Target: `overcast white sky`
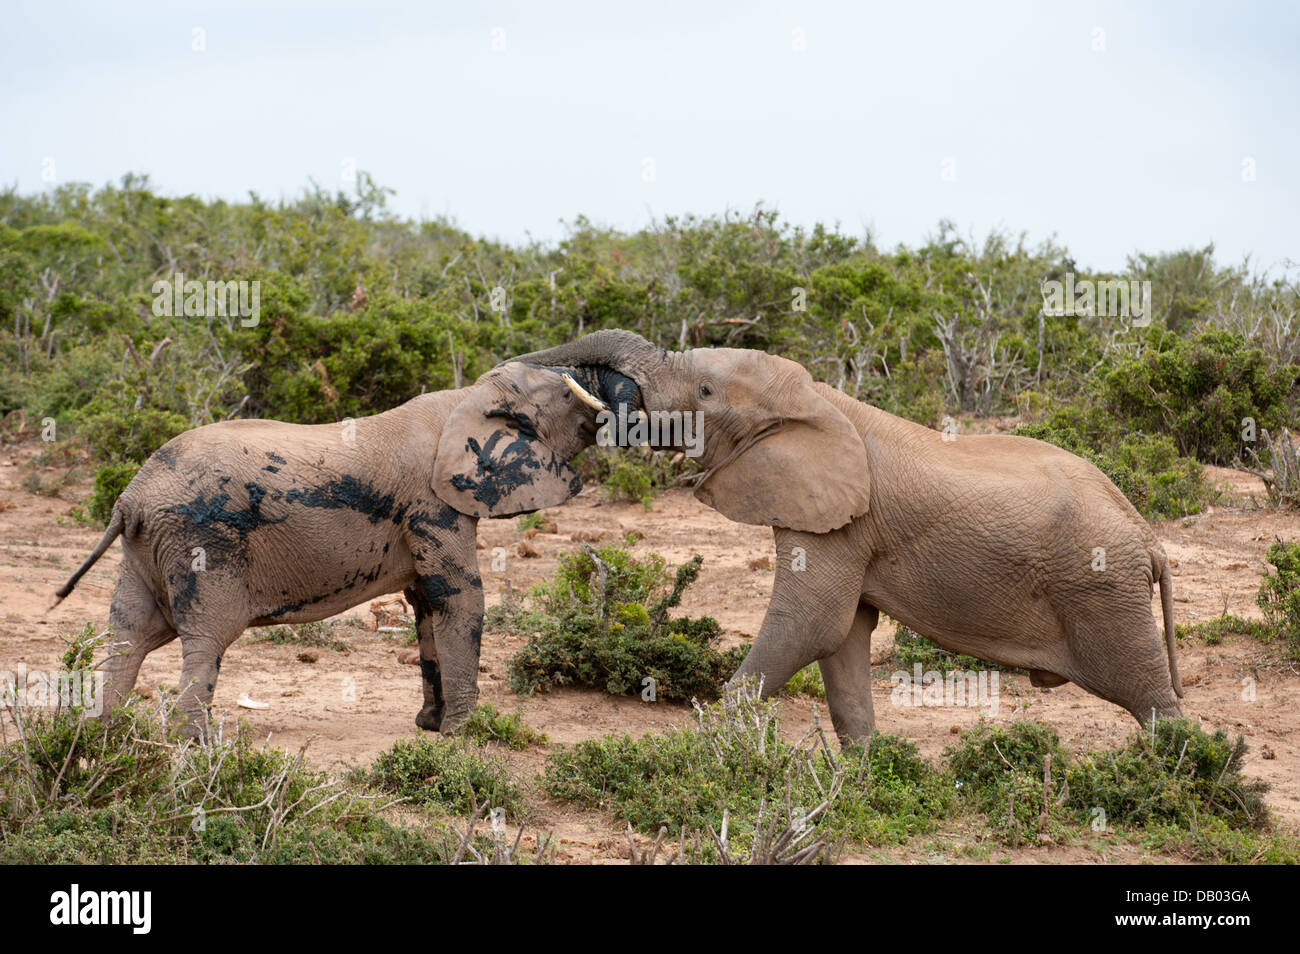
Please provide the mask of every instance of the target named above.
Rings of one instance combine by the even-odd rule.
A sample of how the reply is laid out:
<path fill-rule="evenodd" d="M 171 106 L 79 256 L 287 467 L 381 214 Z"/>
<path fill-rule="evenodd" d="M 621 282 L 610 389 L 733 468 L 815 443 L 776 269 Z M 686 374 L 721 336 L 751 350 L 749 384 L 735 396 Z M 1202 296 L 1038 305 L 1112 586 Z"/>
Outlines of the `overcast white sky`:
<path fill-rule="evenodd" d="M 1257 268 L 1300 258 L 1300 8 L 1292 3 L 663 3 L 395 3 L 6 2 L 0 74 L 0 183 L 38 191 L 50 157 L 57 180 L 103 184 L 129 171 L 148 173 L 162 192 L 230 197 L 295 195 L 310 178 L 337 189 L 347 160 L 396 191 L 394 210 L 411 217 L 445 214 L 472 232 L 508 239 L 562 237 L 562 223 L 582 213 L 599 223 L 631 230 L 665 214 L 749 209 L 759 200 L 797 223 L 834 222 L 855 235 L 870 227 L 880 244 L 919 243 L 945 216 L 979 237 L 995 227 L 1061 241 L 1088 267 L 1120 268 L 1127 254 L 1215 243 L 1225 264 L 1250 253 Z"/>

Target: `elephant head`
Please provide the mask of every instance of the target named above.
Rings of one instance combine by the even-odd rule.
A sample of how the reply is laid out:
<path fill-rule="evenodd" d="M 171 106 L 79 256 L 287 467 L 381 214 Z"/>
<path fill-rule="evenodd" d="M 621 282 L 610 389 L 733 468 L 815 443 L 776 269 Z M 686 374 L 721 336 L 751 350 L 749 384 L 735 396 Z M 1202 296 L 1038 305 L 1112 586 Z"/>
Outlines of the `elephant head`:
<path fill-rule="evenodd" d="M 503 517 L 561 504 L 581 490 L 582 481 L 567 461 L 596 440 L 595 412 L 603 406 L 567 374 L 511 361 L 482 375 L 448 417 L 440 435 L 432 484 L 438 497 L 462 513 L 478 517 Z"/>
<path fill-rule="evenodd" d="M 703 436 L 701 462 L 706 474 L 695 490 L 696 497 L 735 521 L 813 532 L 827 532 L 842 526 L 868 510 L 870 473 L 862 437 L 800 364 L 759 351 L 722 348 L 670 353 L 627 331 L 599 331 L 569 343 L 512 359 L 542 367 L 567 370 L 596 392 L 599 398 L 616 409 L 621 402 L 650 416 L 694 412 Z"/>

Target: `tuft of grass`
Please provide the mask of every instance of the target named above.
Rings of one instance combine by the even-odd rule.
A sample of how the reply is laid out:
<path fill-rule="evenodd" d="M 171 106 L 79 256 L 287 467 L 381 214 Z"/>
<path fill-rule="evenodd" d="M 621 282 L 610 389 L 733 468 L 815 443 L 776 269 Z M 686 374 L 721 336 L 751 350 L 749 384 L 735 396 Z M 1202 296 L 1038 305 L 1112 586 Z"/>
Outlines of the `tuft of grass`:
<path fill-rule="evenodd" d="M 1175 631 L 1178 639 L 1193 639 L 1202 641 L 1207 645 L 1217 645 L 1234 635 L 1243 635 L 1266 642 L 1271 641 L 1274 635 L 1272 628 L 1262 621 L 1246 619 L 1232 614 L 1225 615 L 1193 624 L 1176 624 Z"/>
<path fill-rule="evenodd" d="M 545 744 L 548 740 L 545 734 L 536 730 L 524 723 L 520 712 L 509 714 L 501 712 L 491 703 L 479 703 L 461 730 L 466 737 L 480 745 L 498 743 L 512 750 L 521 750 L 533 745 Z"/>

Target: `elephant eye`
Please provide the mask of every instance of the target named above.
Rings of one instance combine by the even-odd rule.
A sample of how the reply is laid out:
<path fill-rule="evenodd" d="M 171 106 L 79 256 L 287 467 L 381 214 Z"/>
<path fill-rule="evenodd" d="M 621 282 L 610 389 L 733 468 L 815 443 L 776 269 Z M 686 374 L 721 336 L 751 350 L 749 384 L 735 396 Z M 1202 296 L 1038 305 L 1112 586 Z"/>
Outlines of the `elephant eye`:
<path fill-rule="evenodd" d="M 700 397 L 705 398 L 709 397 L 714 393 L 710 385 L 706 383 L 702 383 L 699 388 Z"/>

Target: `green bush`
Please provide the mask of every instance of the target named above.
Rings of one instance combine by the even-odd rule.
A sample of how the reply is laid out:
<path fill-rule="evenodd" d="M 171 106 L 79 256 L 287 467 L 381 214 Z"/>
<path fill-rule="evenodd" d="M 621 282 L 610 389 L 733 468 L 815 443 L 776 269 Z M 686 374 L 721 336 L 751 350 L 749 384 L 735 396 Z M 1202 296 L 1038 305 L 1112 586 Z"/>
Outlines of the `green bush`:
<path fill-rule="evenodd" d="M 1129 427 L 1151 434 L 1169 434 L 1175 443 L 1177 454 L 1215 464 L 1230 464 L 1242 454 L 1242 431 L 1248 418 L 1255 422 L 1256 430 L 1294 426 L 1295 418 L 1287 404 L 1300 377 L 1300 366 L 1272 364 L 1260 349 L 1251 347 L 1240 336 L 1222 331 L 1205 331 L 1190 340 L 1167 336 L 1161 341 L 1162 349 L 1148 349 L 1141 357 L 1122 362 L 1101 377 L 1100 394 L 1108 410 Z"/>
<path fill-rule="evenodd" d="M 947 761 L 966 802 L 985 815 L 996 836 L 1014 845 L 1047 834 L 1070 836 L 1066 821 L 1100 831 L 1116 827 L 1144 840 L 1159 850 L 1186 852 L 1204 860 L 1245 861 L 1265 857 L 1280 861 L 1296 857 L 1300 847 L 1290 835 L 1268 832 L 1270 817 L 1262 799 L 1268 785 L 1240 775 L 1246 750 L 1244 739 L 1230 740 L 1222 730 L 1209 734 L 1188 719 L 1161 720 L 1133 734 L 1120 749 L 1095 751 L 1073 759 L 1061 746 L 1053 728 L 1024 720 L 1004 727 L 982 723 L 946 750 Z M 1050 754 L 1051 786 L 1044 798 L 1045 760 Z"/>
<path fill-rule="evenodd" d="M 1043 800 L 1044 760 L 1050 754 L 1053 778 L 1059 782 L 1068 759 L 1054 729 L 1040 723 L 1018 720 L 1006 728 L 982 722 L 975 728 L 963 734 L 960 741 L 946 750 L 949 767 L 965 799 L 987 816 L 989 824 L 999 836 L 1015 846 L 1039 832 Z"/>
<path fill-rule="evenodd" d="M 1291 658 L 1300 658 L 1300 544 L 1288 543 L 1279 540 L 1270 545 L 1266 559 L 1275 568 L 1275 573 L 1266 573 L 1257 596 L 1257 601 L 1274 636 L 1285 641 Z"/>
<path fill-rule="evenodd" d="M 504 760 L 462 740 L 420 738 L 400 739 L 374 760 L 369 772 L 369 781 L 381 789 L 410 799 L 417 804 L 431 804 L 456 813 L 468 813 L 475 803 L 505 809 L 508 814 L 517 814 L 523 807 L 523 791 L 511 778 Z"/>
<path fill-rule="evenodd" d="M 139 464 L 129 463 L 105 464 L 96 471 L 92 492 L 87 507 L 90 516 L 101 524 L 106 525 L 111 518 L 112 512 L 118 498 L 141 468 Z"/>
<path fill-rule="evenodd" d="M 1108 824 L 1117 823 L 1134 827 L 1163 822 L 1191 832 L 1209 818 L 1218 818 L 1231 828 L 1259 830 L 1269 825 L 1269 814 L 1262 800 L 1268 784 L 1241 776 L 1247 746 L 1240 736 L 1231 741 L 1221 729 L 1210 735 L 1190 719 L 1156 720 L 1154 730 L 1140 730 L 1118 751 L 1093 753 L 1078 760 L 1065 775 L 1069 788 L 1068 801 L 1082 822 L 1091 819 L 1097 809 L 1103 810 Z"/>
<path fill-rule="evenodd" d="M 126 410 L 98 399 L 86 407 L 79 417 L 78 434 L 86 440 L 95 456 L 109 462 L 141 464 L 165 443 L 189 428 L 189 423 L 179 414 L 150 407 Z"/>
<path fill-rule="evenodd" d="M 618 449 L 593 446 L 574 459 L 573 465 L 584 480 L 601 484 L 610 500 L 640 502 L 647 510 L 659 492 L 671 486 L 682 476 L 698 469 L 690 458 L 664 452 L 657 452 L 644 448 L 626 448 Z"/>
<path fill-rule="evenodd" d="M 722 632 L 714 618 L 668 617 L 668 611 L 679 604 L 683 592 L 697 577 L 703 562 L 699 555 L 677 569 L 670 589 L 664 560 L 653 553 L 640 560 L 620 548 L 608 546 L 598 551 L 576 551 L 563 555 L 554 581 L 531 591 L 532 610 L 521 605 L 495 609 L 488 622 L 529 636 L 527 644 L 508 661 L 511 689 L 524 696 L 567 684 L 600 689 L 615 694 L 641 693 L 653 686 L 654 698 L 675 701 L 717 698 L 722 686 L 744 658 L 742 648 L 719 652 L 714 647 Z"/>
<path fill-rule="evenodd" d="M 834 757 L 814 743 L 811 748 L 785 741 L 780 734 L 779 703 L 755 701 L 752 697 L 733 702 L 730 713 L 721 701 L 702 711 L 698 726 L 635 739 L 627 735 L 588 740 L 549 756 L 544 779 L 552 796 L 587 806 L 609 809 L 640 831 L 651 835 L 664 825 L 671 833 L 720 830 L 725 809 L 731 834 L 743 843 L 751 837 L 760 805 L 790 804 L 807 812 L 825 799 L 837 771 L 842 784 L 817 826 L 830 841 L 846 839 L 877 844 L 904 841 L 915 834 L 932 830 L 952 805 L 951 785 L 919 757 L 914 746 L 903 739 L 877 735 L 866 752 L 857 747 Z"/>
<path fill-rule="evenodd" d="M 788 695 L 805 695 L 815 698 L 824 699 L 826 695 L 825 687 L 822 677 L 820 666 L 816 663 L 812 663 L 797 672 L 784 687 L 783 694 Z"/>

